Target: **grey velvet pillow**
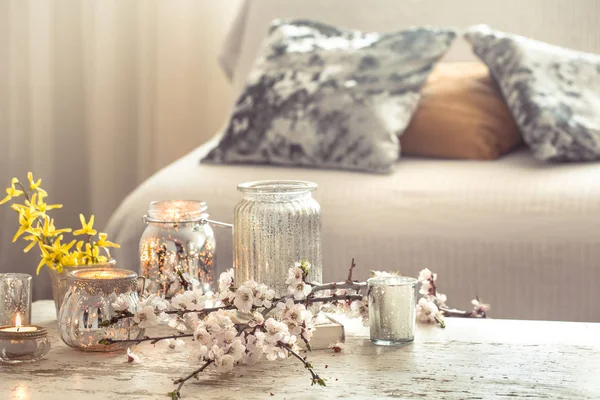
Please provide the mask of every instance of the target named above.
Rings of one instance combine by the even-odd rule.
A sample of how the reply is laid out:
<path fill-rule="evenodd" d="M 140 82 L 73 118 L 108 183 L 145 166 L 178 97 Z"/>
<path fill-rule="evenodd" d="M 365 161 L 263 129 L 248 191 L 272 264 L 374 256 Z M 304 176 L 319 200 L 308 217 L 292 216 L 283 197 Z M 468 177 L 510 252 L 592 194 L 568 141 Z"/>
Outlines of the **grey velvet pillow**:
<path fill-rule="evenodd" d="M 367 171 L 381 173 L 389 172 L 399 157 L 399 135 L 404 131 L 419 101 L 421 88 L 435 63 L 447 50 L 456 35 L 453 31 L 444 29 L 418 28 L 395 33 L 368 33 L 338 28 L 321 23 L 303 20 L 274 22 L 248 80 L 246 88 L 238 100 L 219 143 L 202 161 L 217 163 L 246 163 L 287 165 Z"/>
<path fill-rule="evenodd" d="M 474 51 L 488 67 L 501 88 L 504 97 L 522 133 L 524 139 L 531 149 L 535 157 L 542 160 L 559 161 L 585 161 L 600 160 L 600 56 L 566 49 L 512 34 L 496 31 L 484 25 L 470 27 L 464 36 L 472 45 Z"/>

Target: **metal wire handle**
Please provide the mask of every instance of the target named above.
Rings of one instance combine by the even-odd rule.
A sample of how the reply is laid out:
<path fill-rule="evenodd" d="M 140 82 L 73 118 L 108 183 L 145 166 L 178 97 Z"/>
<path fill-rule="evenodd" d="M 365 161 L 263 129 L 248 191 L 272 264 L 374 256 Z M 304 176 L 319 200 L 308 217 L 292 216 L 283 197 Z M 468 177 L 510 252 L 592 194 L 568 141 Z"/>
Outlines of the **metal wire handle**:
<path fill-rule="evenodd" d="M 206 219 L 205 221 L 217 227 L 234 229 L 233 228 L 233 224 L 226 223 L 212 220 Z"/>

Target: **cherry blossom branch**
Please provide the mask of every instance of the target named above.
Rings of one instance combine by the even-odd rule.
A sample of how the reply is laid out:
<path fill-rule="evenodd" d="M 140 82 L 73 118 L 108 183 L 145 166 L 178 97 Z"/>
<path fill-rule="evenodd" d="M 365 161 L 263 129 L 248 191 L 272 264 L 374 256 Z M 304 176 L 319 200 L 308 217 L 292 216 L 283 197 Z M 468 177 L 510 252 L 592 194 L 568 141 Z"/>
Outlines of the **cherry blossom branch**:
<path fill-rule="evenodd" d="M 167 314 L 171 315 L 176 314 L 183 315 L 187 313 L 197 313 L 197 315 L 208 314 L 215 311 L 236 309 L 236 307 L 232 304 L 228 305 L 226 305 L 208 308 L 205 308 L 201 310 L 171 310 L 165 311 L 165 314 Z"/>
<path fill-rule="evenodd" d="M 204 371 L 207 367 L 211 365 L 215 361 L 208 361 L 199 368 L 195 370 L 188 375 L 182 378 L 180 378 L 174 381 L 174 384 L 179 384 L 176 390 L 168 393 L 171 397 L 172 400 L 177 400 L 181 398 L 180 392 L 184 384 L 190 379 L 194 377 L 198 380 L 198 374 Z"/>
<path fill-rule="evenodd" d="M 176 335 L 172 335 L 160 337 L 149 337 L 147 336 L 141 339 L 121 339 L 123 340 L 118 339 L 106 338 L 102 339 L 97 343 L 108 345 L 116 343 L 133 343 L 138 344 L 142 342 L 148 341 L 152 344 L 156 344 L 158 342 L 162 340 L 171 339 L 176 339 L 186 337 L 193 337 L 193 334 L 178 334 Z"/>
<path fill-rule="evenodd" d="M 308 303 L 309 304 L 323 302 L 330 302 L 344 300 L 351 301 L 358 300 L 358 301 L 362 300 L 364 296 L 360 294 L 355 294 L 353 295 L 338 295 L 323 297 L 318 297 L 298 300 L 294 300 L 294 304 L 304 304 Z"/>
<path fill-rule="evenodd" d="M 346 281 L 342 282 L 335 282 L 327 284 L 313 286 L 312 292 L 310 293 L 315 293 L 321 291 L 327 290 L 350 289 L 354 289 L 358 291 L 367 286 L 367 282 L 353 282 L 349 283 Z"/>
<path fill-rule="evenodd" d="M 292 355 L 303 363 L 305 367 L 309 370 L 312 379 L 311 386 L 317 384 L 321 386 L 326 386 L 325 379 L 320 378 L 320 376 L 314 372 L 312 364 L 305 359 L 292 349 L 292 347 L 287 344 L 282 342 L 278 342 L 278 346 L 288 351 Z"/>
<path fill-rule="evenodd" d="M 487 317 L 484 311 L 481 315 L 466 311 L 455 309 L 444 308 L 440 308 L 440 311 L 442 311 L 445 317 L 469 318 L 487 318 Z"/>

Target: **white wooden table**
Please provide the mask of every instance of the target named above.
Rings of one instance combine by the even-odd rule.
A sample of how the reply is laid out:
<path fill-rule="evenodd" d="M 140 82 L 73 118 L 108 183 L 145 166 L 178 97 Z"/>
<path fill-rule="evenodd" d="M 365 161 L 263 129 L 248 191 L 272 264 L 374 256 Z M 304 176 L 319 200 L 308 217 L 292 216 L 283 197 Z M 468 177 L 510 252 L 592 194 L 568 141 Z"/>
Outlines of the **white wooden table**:
<path fill-rule="evenodd" d="M 343 352 L 336 354 L 329 350 L 314 351 L 308 356 L 319 374 L 327 380 L 327 388 L 311 387 L 308 372 L 293 359 L 277 362 L 263 362 L 253 367 L 236 367 L 232 373 L 223 377 L 212 372 L 202 374 L 199 381 L 190 380 L 183 388 L 182 395 L 189 399 L 318 399 L 411 398 L 472 399 L 521 397 L 568 399 L 600 399 L 600 324 L 527 321 L 449 319 L 445 330 L 432 326 L 419 326 L 414 344 L 392 348 L 375 346 L 364 336 L 348 337 Z M 46 359 L 37 363 L 20 365 L 0 365 L 0 399 L 120 399 L 166 399 L 166 393 L 174 389 L 172 380 L 192 371 L 185 352 L 175 352 L 145 343 L 139 346 L 140 364 L 127 363 L 125 354 L 82 353 L 67 347 L 58 339 L 53 302 L 45 301 L 34 303 L 34 322 L 49 327 L 53 347 Z M 351 326 L 348 333 L 366 334 L 365 330 Z"/>

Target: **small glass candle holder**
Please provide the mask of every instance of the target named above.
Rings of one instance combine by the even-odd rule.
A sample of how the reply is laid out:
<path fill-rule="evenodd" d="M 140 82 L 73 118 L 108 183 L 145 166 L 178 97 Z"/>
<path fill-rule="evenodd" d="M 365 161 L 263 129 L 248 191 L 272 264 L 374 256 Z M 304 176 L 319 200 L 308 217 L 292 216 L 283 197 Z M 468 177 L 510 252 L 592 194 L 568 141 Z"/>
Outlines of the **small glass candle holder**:
<path fill-rule="evenodd" d="M 49 352 L 51 345 L 47 335 L 46 327 L 36 326 L 21 325 L 20 317 L 18 314 L 15 326 L 0 326 L 0 362 L 3 363 L 15 364 L 39 361 Z"/>
<path fill-rule="evenodd" d="M 368 293 L 370 338 L 373 343 L 380 345 L 398 345 L 408 343 L 414 340 L 416 304 L 416 293 L 417 279 L 399 276 L 388 276 L 368 279 Z"/>
<path fill-rule="evenodd" d="M 132 316 L 114 319 L 117 315 L 114 308 L 114 304 L 120 295 L 127 305 L 127 309 L 131 315 L 135 314 L 136 309 L 139 298 L 138 291 L 138 281 L 144 278 L 138 278 L 137 274 L 131 271 L 117 268 L 92 268 L 69 272 L 66 277 L 69 284 L 69 290 L 66 294 L 58 318 L 60 336 L 64 343 L 71 347 L 84 351 L 105 352 L 124 350 L 131 344 L 127 343 L 117 343 L 109 345 L 101 344 L 100 340 L 107 338 L 118 340 L 129 339 L 133 340 L 141 338 L 145 330 L 134 324 Z"/>
<path fill-rule="evenodd" d="M 16 323 L 16 316 L 19 315 L 23 324 L 27 325 L 31 323 L 31 307 L 32 299 L 31 288 L 32 276 L 28 274 L 18 273 L 2 273 L 0 276 L 0 325 L 5 326 L 14 326 Z"/>

